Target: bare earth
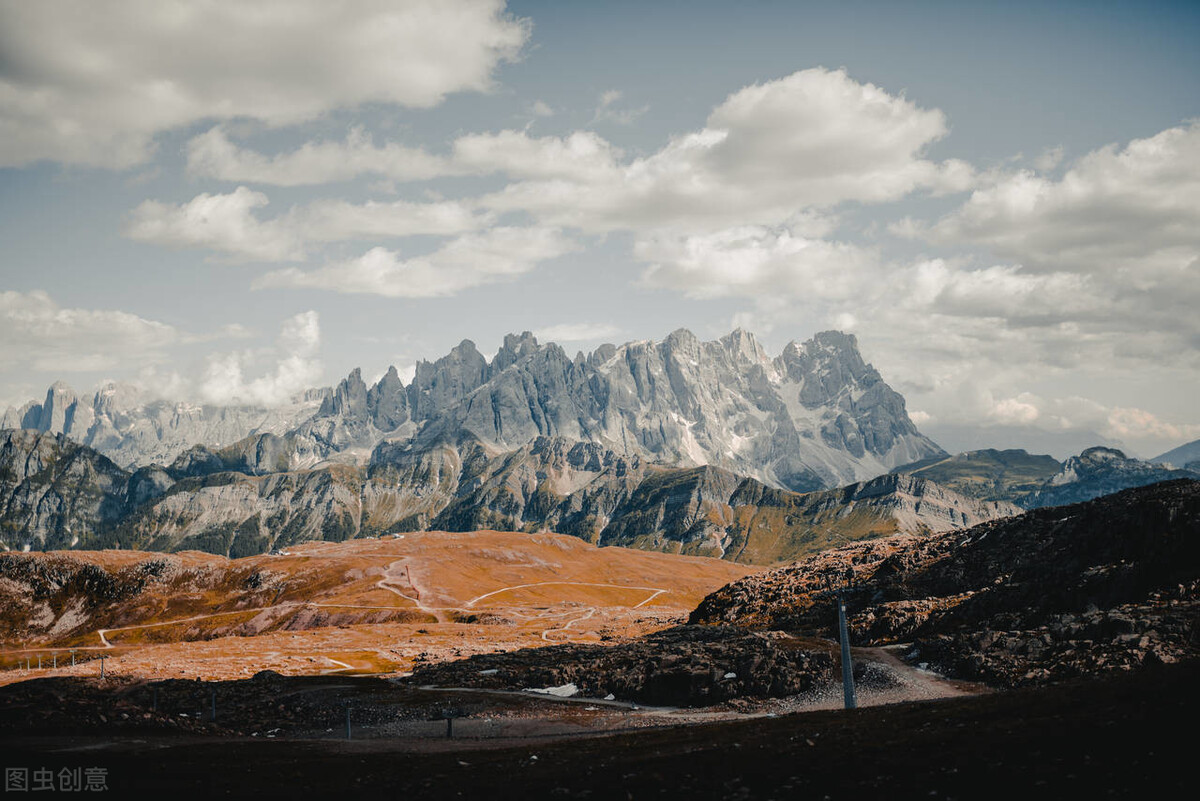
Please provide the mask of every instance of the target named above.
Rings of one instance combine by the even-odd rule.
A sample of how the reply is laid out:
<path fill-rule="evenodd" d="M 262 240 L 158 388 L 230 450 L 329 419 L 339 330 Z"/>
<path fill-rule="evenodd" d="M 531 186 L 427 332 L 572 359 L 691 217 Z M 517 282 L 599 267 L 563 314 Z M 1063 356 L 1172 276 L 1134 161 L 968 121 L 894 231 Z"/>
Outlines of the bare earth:
<path fill-rule="evenodd" d="M 404 674 L 416 663 L 560 642 L 619 642 L 680 622 L 705 594 L 753 570 L 718 560 L 594 546 L 565 535 L 488 532 L 423 532 L 341 543 L 319 542 L 294 547 L 279 555 L 232 560 L 195 552 L 168 555 L 117 551 L 32 554 L 24 558 L 80 560 L 114 571 L 156 558 L 168 562 L 164 577 L 127 601 L 105 604 L 70 601 L 56 610 L 49 601 L 33 602 L 17 588 L 0 586 L 0 602 L 18 609 L 17 624 L 4 634 L 0 656 L 0 684 L 42 676 L 95 675 L 103 654 L 106 675 L 148 678 L 237 679 L 268 669 L 287 675 L 338 674 Z"/>

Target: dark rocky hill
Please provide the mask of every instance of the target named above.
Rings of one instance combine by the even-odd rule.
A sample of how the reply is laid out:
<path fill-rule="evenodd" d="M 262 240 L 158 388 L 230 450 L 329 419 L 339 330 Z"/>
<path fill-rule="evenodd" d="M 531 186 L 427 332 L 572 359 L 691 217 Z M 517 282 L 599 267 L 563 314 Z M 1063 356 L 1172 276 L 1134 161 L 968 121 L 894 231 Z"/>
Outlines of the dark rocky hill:
<path fill-rule="evenodd" d="M 845 592 L 851 612 L 852 641 L 858 644 L 913 643 L 910 655 L 953 675 L 1009 686 L 1182 659 L 1200 654 L 1200 480 L 1179 480 L 1133 489 L 1072 506 L 1037 509 L 1017 517 L 984 523 L 967 530 L 924 536 L 900 536 L 824 552 L 792 565 L 749 577 L 710 594 L 692 614 L 691 623 L 732 624 L 832 637 L 834 593 Z"/>

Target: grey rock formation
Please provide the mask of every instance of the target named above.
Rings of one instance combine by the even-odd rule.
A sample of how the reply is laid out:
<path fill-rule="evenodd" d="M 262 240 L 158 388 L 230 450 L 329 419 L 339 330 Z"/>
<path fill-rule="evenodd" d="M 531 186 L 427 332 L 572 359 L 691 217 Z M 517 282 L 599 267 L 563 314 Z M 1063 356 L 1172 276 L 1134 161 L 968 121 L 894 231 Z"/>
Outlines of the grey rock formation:
<path fill-rule="evenodd" d="M 87 546 L 95 535 L 120 520 L 127 510 L 126 491 L 129 475 L 110 460 L 90 449 L 76 444 L 60 434 L 50 434 L 27 429 L 0 430 L 0 547 L 21 550 Z"/>
<path fill-rule="evenodd" d="M 9 408 L 3 415 L 3 428 L 22 428 L 67 435 L 76 442 L 94 448 L 125 468 L 153 463 L 166 464 L 197 443 L 218 449 L 253 434 L 266 432 L 282 434 L 294 428 L 318 409 L 328 390 L 311 390 L 284 407 L 270 409 L 261 407 L 203 405 L 145 399 L 137 389 L 129 385 L 107 384 L 90 397 L 80 397 L 67 385 L 57 381 L 48 391 L 43 404 L 31 403 L 19 409 Z"/>
<path fill-rule="evenodd" d="M 754 563 L 774 563 L 833 544 L 903 532 L 936 531 L 1010 513 L 1011 508 L 966 499 L 922 479 L 892 475 L 842 489 L 800 495 L 716 467 L 674 468 L 605 450 L 597 444 L 542 437 L 514 451 L 495 454 L 476 441 L 417 451 L 394 444 L 381 444 L 367 469 L 334 463 L 317 469 L 281 470 L 289 455 L 287 439 L 266 434 L 217 451 L 198 446 L 181 455 L 168 469 L 150 465 L 130 475 L 98 453 L 58 435 L 18 430 L 5 432 L 9 445 L 0 451 L 5 503 L 0 519 L 5 547 L 134 547 L 161 550 L 199 549 L 237 557 L 309 540 L 330 540 L 416 529 L 558 531 L 603 544 L 709 556 Z"/>
<path fill-rule="evenodd" d="M 588 442 L 623 455 L 676 466 L 712 465 L 794 491 L 808 491 L 871 478 L 899 465 L 945 453 L 918 431 L 907 415 L 903 401 L 859 355 L 854 337 L 827 331 L 804 345 L 790 344 L 777 359 L 768 357 L 750 333 L 739 330 L 715 342 L 701 342 L 687 330 L 678 330 L 659 343 L 637 342 L 598 348 L 590 357 L 573 359 L 555 344 L 540 345 L 529 335 L 510 337 L 489 367 L 467 343 L 460 345 L 453 360 L 418 370 L 418 381 L 430 387 L 453 387 L 457 400 L 449 405 L 432 404 L 430 390 L 409 391 L 413 419 L 421 423 L 409 446 L 416 450 L 454 444 L 467 435 L 493 451 L 513 451 L 542 436 Z"/>
<path fill-rule="evenodd" d="M 539 344 L 532 334 L 508 335 L 491 363 L 466 339 L 438 361 L 418 363 L 412 383 L 406 387 L 393 367 L 371 388 L 356 369 L 333 390 L 313 391 L 287 409 L 272 411 L 242 407 L 201 407 L 160 402 L 142 403 L 130 388 L 109 385 L 87 404 L 62 384 L 52 387 L 44 404 L 4 413 L 7 422 L 65 434 L 106 454 L 122 464 L 169 463 L 197 444 L 215 452 L 269 450 L 270 458 L 207 459 L 210 469 L 239 469 L 238 460 L 266 466 L 266 471 L 310 468 L 329 461 L 363 465 L 379 443 L 400 444 L 415 452 L 434 452 L 470 439 L 490 453 L 518 451 L 542 437 L 589 443 L 622 456 L 676 466 L 712 465 L 786 490 L 807 491 L 868 479 L 900 465 L 945 454 L 918 431 L 906 413 L 904 402 L 860 356 L 854 336 L 825 331 L 804 344 L 790 343 L 776 359 L 768 356 L 750 333 L 740 329 L 717 341 L 703 342 L 682 328 L 661 341 L 602 346 L 589 356 L 570 357 L 556 344 Z M 195 475 L 202 460 L 194 453 L 182 472 Z M 282 445 L 263 436 L 286 434 Z"/>
<path fill-rule="evenodd" d="M 1200 474 L 1129 458 L 1122 451 L 1105 447 L 1094 447 L 1066 460 L 1061 470 L 1046 481 L 1035 491 L 1016 501 L 1026 509 L 1078 503 L 1114 493 L 1126 489 L 1182 478 L 1200 478 Z"/>

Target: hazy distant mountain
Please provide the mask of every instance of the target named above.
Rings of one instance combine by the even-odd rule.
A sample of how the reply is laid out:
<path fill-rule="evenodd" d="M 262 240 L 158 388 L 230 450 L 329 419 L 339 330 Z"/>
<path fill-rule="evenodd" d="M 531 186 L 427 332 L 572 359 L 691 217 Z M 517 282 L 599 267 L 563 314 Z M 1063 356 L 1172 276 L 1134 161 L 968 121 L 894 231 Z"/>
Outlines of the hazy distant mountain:
<path fill-rule="evenodd" d="M 1185 468 L 1200 473 L 1200 440 L 1196 440 L 1178 447 L 1149 460 L 1151 462 L 1159 464 L 1168 464 L 1177 468 Z"/>
<path fill-rule="evenodd" d="M 1016 500 L 1018 504 L 1028 509 L 1077 503 L 1128 489 L 1180 478 L 1200 479 L 1200 474 L 1182 470 L 1177 470 L 1127 457 L 1121 451 L 1103 447 L 1092 447 L 1065 461 L 1060 471 L 1052 476 L 1035 491 Z"/>
<path fill-rule="evenodd" d="M 56 382 L 49 388 L 43 403 L 30 402 L 18 409 L 10 407 L 0 416 L 0 429 L 21 428 L 66 435 L 79 444 L 88 445 L 124 467 L 171 462 L 182 452 L 197 444 L 219 447 L 260 432 L 285 433 L 313 414 L 329 390 L 312 390 L 283 407 L 200 405 L 187 403 L 145 399 L 134 386 L 110 383 L 102 387 L 92 396 L 80 396 L 64 382 Z"/>
<path fill-rule="evenodd" d="M 931 422 L 923 425 L 922 430 L 951 453 L 956 453 L 995 449 L 1003 450 L 1022 449 L 1032 453 L 1049 454 L 1059 460 L 1078 454 L 1087 448 L 1099 445 L 1107 447 L 1124 448 L 1123 443 L 1094 431 L 1081 430 L 1050 431 L 1030 426 L 1002 425 L 966 425 Z"/>
<path fill-rule="evenodd" d="M 1014 501 L 1037 490 L 1042 484 L 1062 468 L 1062 464 L 1049 455 L 1032 455 L 1023 450 L 1015 449 L 1007 450 L 985 449 L 966 452 L 943 458 L 935 458 L 900 467 L 896 472 L 910 474 L 927 479 L 970 497 L 993 501 Z"/>
<path fill-rule="evenodd" d="M 931 459 L 900 467 L 896 471 L 932 480 L 965 496 L 981 500 L 1008 501 L 1027 509 L 1081 502 L 1126 489 L 1181 478 L 1199 478 L 1200 472 L 1181 470 L 1128 457 L 1119 450 L 1099 446 L 1089 448 L 1061 463 L 1046 455 L 1031 455 L 1022 450 L 985 450 L 968 452 L 941 459 Z"/>

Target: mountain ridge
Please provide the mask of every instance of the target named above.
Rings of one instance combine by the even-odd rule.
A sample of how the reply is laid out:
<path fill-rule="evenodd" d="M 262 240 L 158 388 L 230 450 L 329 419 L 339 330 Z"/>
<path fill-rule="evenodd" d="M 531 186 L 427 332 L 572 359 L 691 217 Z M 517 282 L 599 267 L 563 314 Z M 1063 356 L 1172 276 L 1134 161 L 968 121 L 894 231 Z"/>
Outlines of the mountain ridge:
<path fill-rule="evenodd" d="M 620 455 L 591 444 L 544 437 L 511 453 L 489 455 L 481 444 L 381 457 L 366 468 L 343 464 L 254 475 L 228 469 L 229 464 L 188 461 L 189 472 L 150 466 L 129 474 L 96 452 L 61 436 L 16 430 L 3 432 L 0 466 L 0 541 L 4 548 L 117 547 L 167 551 L 196 550 L 243 557 L 308 541 L 332 541 L 418 530 L 465 531 L 487 529 L 535 532 L 552 530 L 594 543 L 754 563 L 779 562 L 835 544 L 903 532 L 939 531 L 1019 512 L 1015 506 L 971 500 L 917 477 L 888 475 L 834 490 L 797 494 L 712 466 L 678 468 Z M 68 537 L 82 528 L 86 542 Z"/>
<path fill-rule="evenodd" d="M 823 489 L 868 479 L 904 463 L 946 454 L 914 426 L 903 400 L 860 355 L 854 335 L 823 331 L 804 343 L 790 342 L 777 357 L 769 357 L 751 333 L 740 328 L 717 340 L 702 342 L 687 329 L 677 329 L 660 342 L 642 341 L 600 346 L 590 354 L 571 357 L 556 343 L 540 344 L 530 332 L 508 335 L 490 363 L 468 339 L 434 362 L 418 361 L 412 381 L 406 386 L 393 366 L 370 387 L 357 367 L 333 388 L 306 391 L 289 409 L 270 416 L 252 407 L 196 407 L 159 401 L 141 404 L 134 390 L 108 385 L 88 404 L 60 382 L 50 389 L 45 402 L 6 411 L 2 424 L 64 433 L 107 454 L 126 467 L 153 462 L 169 464 L 195 448 L 242 451 L 241 462 L 253 473 L 313 467 L 328 461 L 366 464 L 381 444 L 405 443 L 417 451 L 456 446 L 466 437 L 497 453 L 515 450 L 543 436 L 590 442 L 617 453 L 680 466 L 711 464 L 793 491 Z M 271 456 L 261 465 L 247 455 L 267 450 Z"/>

